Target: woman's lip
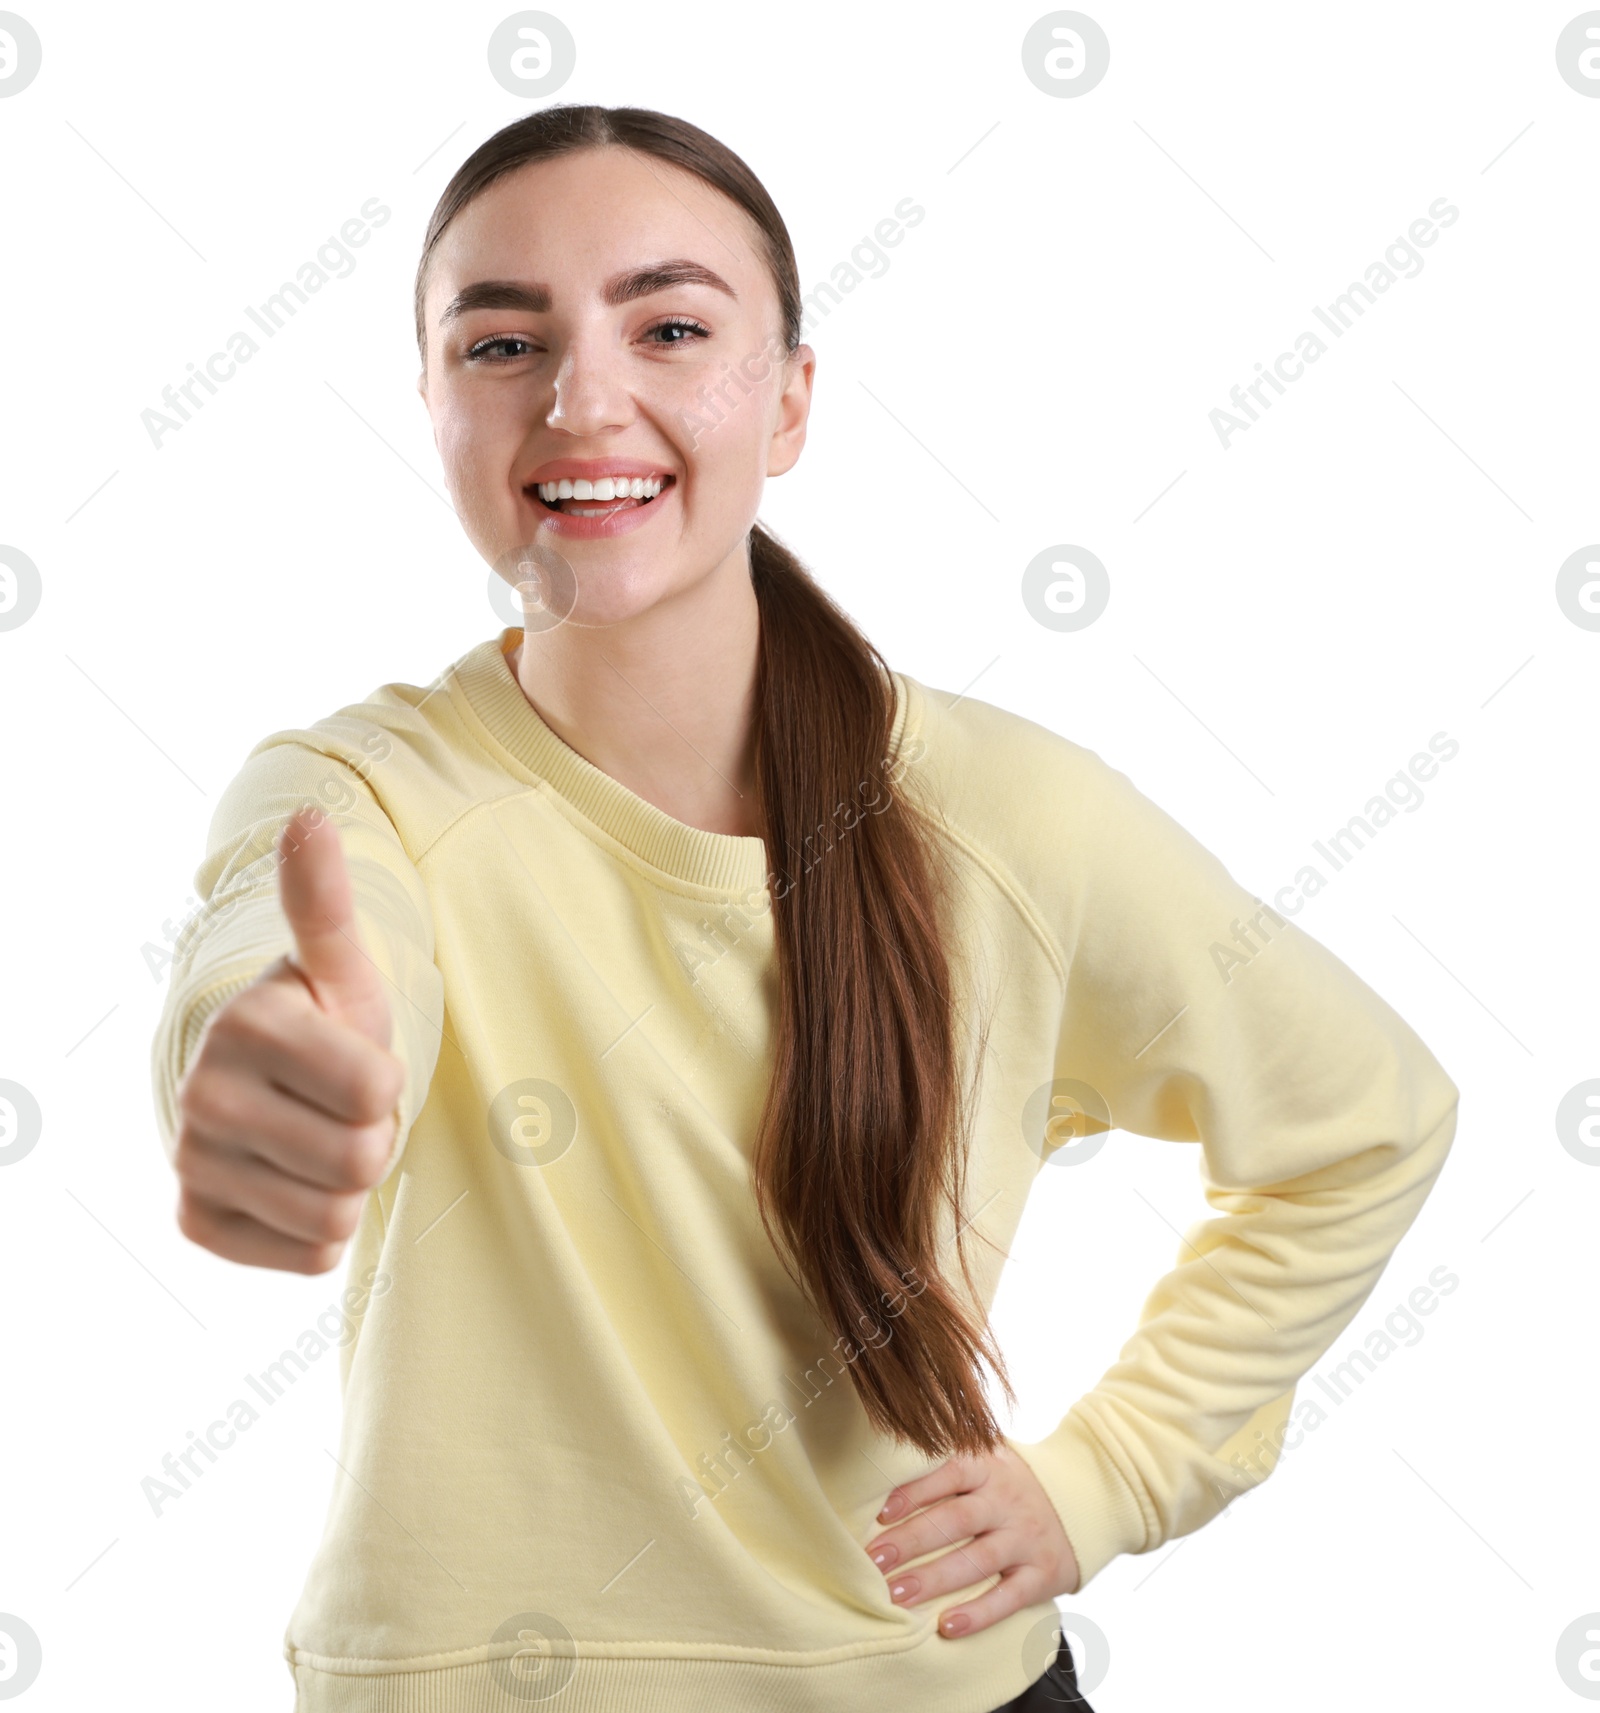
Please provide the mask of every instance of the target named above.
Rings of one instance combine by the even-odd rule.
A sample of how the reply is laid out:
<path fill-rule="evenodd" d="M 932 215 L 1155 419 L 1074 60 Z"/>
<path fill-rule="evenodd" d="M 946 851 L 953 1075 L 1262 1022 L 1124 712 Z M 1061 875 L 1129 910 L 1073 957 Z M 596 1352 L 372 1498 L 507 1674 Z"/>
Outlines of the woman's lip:
<path fill-rule="evenodd" d="M 668 478 L 660 493 L 649 503 L 586 516 L 554 510 L 540 498 L 534 485 L 527 489 L 528 498 L 540 514 L 542 527 L 552 535 L 567 539 L 605 539 L 629 533 L 645 525 L 674 498 L 678 485 L 676 477 Z M 590 502 L 603 505 L 611 502 Z"/>

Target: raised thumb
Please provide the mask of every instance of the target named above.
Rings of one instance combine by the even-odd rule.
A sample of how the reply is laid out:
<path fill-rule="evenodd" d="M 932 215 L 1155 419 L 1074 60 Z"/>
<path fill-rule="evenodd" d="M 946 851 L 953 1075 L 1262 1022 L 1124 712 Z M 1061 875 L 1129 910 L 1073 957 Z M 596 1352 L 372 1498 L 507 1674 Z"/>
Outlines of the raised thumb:
<path fill-rule="evenodd" d="M 349 878 L 337 829 L 320 809 L 307 806 L 291 817 L 278 838 L 280 902 L 296 942 L 290 958 L 322 1010 L 339 1017 L 387 1049 L 390 1038 L 390 1018 L 381 975 L 361 946 Z"/>

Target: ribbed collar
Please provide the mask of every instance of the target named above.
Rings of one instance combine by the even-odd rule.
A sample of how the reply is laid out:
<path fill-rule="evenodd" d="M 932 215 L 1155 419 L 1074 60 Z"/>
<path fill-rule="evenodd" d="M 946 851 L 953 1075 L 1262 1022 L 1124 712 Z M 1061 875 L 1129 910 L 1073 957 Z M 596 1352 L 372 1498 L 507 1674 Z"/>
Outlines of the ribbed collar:
<path fill-rule="evenodd" d="M 646 863 L 682 881 L 723 891 L 747 892 L 768 886 L 768 861 L 762 838 L 714 833 L 682 823 L 639 796 L 572 749 L 545 722 L 523 693 L 511 662 L 523 636 L 519 627 L 508 627 L 469 650 L 456 663 L 450 678 L 450 694 L 465 702 L 494 745 L 514 764 L 512 771 L 532 774 L 557 793 L 580 815 Z M 894 754 L 904 729 L 910 697 L 909 680 L 893 672 L 897 698 L 889 748 Z"/>

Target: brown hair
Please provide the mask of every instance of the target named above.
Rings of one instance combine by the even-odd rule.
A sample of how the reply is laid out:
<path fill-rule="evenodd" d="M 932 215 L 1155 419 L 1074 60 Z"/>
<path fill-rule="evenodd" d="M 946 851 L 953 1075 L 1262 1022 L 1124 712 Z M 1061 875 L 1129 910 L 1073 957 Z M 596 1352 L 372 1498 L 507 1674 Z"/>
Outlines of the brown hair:
<path fill-rule="evenodd" d="M 760 630 L 754 739 L 762 832 L 769 860 L 779 991 L 773 1072 L 753 1152 L 752 1175 L 760 1218 L 786 1269 L 843 1344 L 853 1384 L 872 1425 L 935 1456 L 992 1451 L 1001 1433 L 984 1396 L 977 1360 L 989 1362 L 1011 1402 L 1015 1397 L 985 1315 L 957 1293 L 940 1266 L 940 1209 L 949 1206 L 966 1290 L 972 1292 L 961 1211 L 970 1100 L 957 1075 L 956 999 L 941 926 L 951 887 L 930 813 L 903 791 L 884 792 L 877 778 L 887 770 L 899 785 L 905 756 L 889 757 L 895 694 L 886 660 L 782 543 L 757 522 L 747 538 Z M 559 104 L 508 124 L 478 147 L 446 185 L 428 225 L 414 290 L 417 339 L 426 366 L 425 294 L 430 260 L 441 234 L 464 206 L 496 179 L 523 166 L 582 149 L 622 147 L 689 171 L 725 195 L 747 215 L 778 295 L 784 353 L 801 344 L 801 293 L 791 240 L 775 205 L 742 158 L 696 126 L 649 109 Z"/>

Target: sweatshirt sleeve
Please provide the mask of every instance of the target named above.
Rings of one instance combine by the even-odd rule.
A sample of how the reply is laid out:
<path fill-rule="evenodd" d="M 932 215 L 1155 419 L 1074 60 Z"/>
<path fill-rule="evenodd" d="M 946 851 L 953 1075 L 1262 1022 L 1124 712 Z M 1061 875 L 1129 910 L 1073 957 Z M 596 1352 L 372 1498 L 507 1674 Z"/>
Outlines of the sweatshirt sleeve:
<path fill-rule="evenodd" d="M 385 1176 L 394 1171 L 437 1064 L 443 1018 L 443 982 L 434 960 L 434 924 L 425 885 L 373 788 L 373 752 L 386 753 L 386 735 L 374 728 L 352 743 L 309 730 L 274 734 L 256 746 L 220 798 L 210 824 L 205 857 L 193 876 L 198 905 L 179 933 L 150 1057 L 157 1128 L 170 1163 L 178 1129 L 177 1092 L 213 1013 L 295 944 L 278 897 L 276 840 L 295 811 L 315 804 L 336 824 L 349 875 L 361 947 L 383 976 L 391 1012 L 391 1049 L 404 1063 L 407 1076 L 396 1106 L 397 1133 Z"/>
<path fill-rule="evenodd" d="M 1182 1235 L 1174 1268 L 1156 1282 L 1118 1359 L 1042 1442 L 1012 1445 L 1047 1490 L 1080 1563 L 1080 1589 L 1118 1554 L 1147 1552 L 1198 1528 L 1273 1467 L 1298 1380 L 1319 1360 L 1365 1302 L 1429 1192 L 1454 1138 L 1459 1091 L 1411 1027 L 1334 954 L 1250 893 L 1188 832 L 1091 751 L 1075 750 L 1087 763 L 1066 794 L 1073 822 L 1061 835 L 1070 869 L 1054 888 L 1066 982 L 1055 1073 L 1094 1090 L 1110 1120 L 1082 1125 L 1198 1144 L 1203 1193 L 1215 1217 L 1196 1219 Z"/>

